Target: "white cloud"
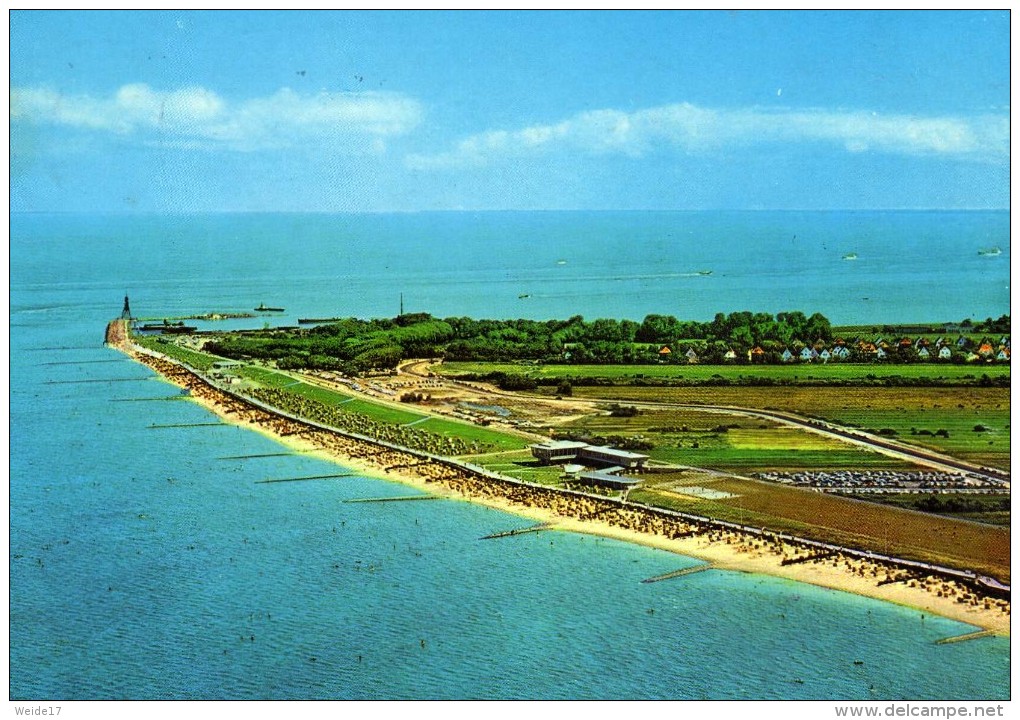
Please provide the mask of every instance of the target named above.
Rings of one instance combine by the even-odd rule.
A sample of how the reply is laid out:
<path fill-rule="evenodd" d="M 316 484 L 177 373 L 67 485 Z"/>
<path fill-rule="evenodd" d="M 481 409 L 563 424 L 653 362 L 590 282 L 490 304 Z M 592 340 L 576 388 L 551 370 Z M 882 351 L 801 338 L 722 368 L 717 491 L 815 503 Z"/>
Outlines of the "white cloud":
<path fill-rule="evenodd" d="M 851 153 L 876 152 L 916 156 L 929 155 L 993 162 L 1009 160 L 1009 124 L 1007 116 L 987 115 L 972 117 L 930 117 L 816 109 L 801 110 L 731 109 L 716 110 L 683 103 L 627 112 L 609 109 L 584 112 L 555 124 L 528 127 L 520 130 L 495 130 L 467 137 L 445 152 L 408 156 L 407 165 L 417 169 L 483 165 L 510 156 L 516 157 L 561 151 L 593 155 L 616 154 L 638 157 L 666 150 L 694 153 L 771 143 L 778 144 L 826 143 L 836 145 Z"/>
<path fill-rule="evenodd" d="M 160 92 L 144 84 L 127 84 L 109 96 L 67 95 L 45 88 L 13 88 L 11 92 L 11 120 L 54 124 L 138 136 L 145 142 L 161 142 L 178 147 L 222 147 L 243 150 L 290 146 L 311 141 L 332 145 L 358 144 L 375 152 L 385 147 L 384 138 L 407 133 L 421 122 L 422 110 L 418 102 L 401 94 L 381 92 L 300 94 L 285 88 L 269 96 L 252 98 L 231 103 L 210 90 L 198 86 Z"/>

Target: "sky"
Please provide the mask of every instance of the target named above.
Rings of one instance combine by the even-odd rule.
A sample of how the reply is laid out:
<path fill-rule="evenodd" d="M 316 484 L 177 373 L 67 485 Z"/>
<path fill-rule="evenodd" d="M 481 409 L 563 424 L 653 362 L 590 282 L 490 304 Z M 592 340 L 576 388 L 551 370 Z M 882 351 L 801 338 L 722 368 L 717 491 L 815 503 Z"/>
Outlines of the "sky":
<path fill-rule="evenodd" d="M 431 11 L 12 11 L 10 15 L 11 210 L 151 212 L 288 211 L 857 209 L 1003 209 L 1009 207 L 1009 11 L 702 11 L 599 12 Z"/>

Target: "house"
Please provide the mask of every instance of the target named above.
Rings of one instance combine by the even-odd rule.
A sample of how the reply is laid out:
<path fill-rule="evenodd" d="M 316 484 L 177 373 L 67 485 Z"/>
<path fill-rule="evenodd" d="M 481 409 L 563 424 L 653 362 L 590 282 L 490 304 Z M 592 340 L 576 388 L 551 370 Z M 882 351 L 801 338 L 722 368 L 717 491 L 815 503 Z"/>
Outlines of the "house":
<path fill-rule="evenodd" d="M 926 347 L 922 347 L 917 350 L 917 354 L 918 358 L 925 360 L 929 359 L 930 354 Z"/>
<path fill-rule="evenodd" d="M 939 348 L 946 344 L 946 340 L 941 336 L 939 336 L 935 341 L 935 345 L 938 349 Z"/>
<path fill-rule="evenodd" d="M 727 361 L 732 361 L 736 360 L 737 356 L 736 352 L 732 349 L 730 349 L 723 355 L 723 359 Z"/>
<path fill-rule="evenodd" d="M 801 351 L 799 356 L 801 361 L 805 361 L 808 362 L 812 361 L 818 357 L 818 353 L 810 346 L 805 346 Z"/>
<path fill-rule="evenodd" d="M 658 350 L 659 362 L 667 362 L 671 354 L 671 350 L 668 346 L 664 346 Z"/>
<path fill-rule="evenodd" d="M 686 357 L 689 364 L 696 364 L 698 361 L 698 357 L 693 349 L 689 349 L 685 354 L 685 358 Z"/>
<path fill-rule="evenodd" d="M 956 346 L 961 349 L 966 347 L 970 344 L 969 340 L 965 337 L 961 335 L 956 342 Z"/>
<path fill-rule="evenodd" d="M 972 362 L 980 360 L 980 356 L 973 352 L 969 352 L 965 358 L 966 362 Z"/>
<path fill-rule="evenodd" d="M 832 358 L 836 360 L 844 360 L 850 357 L 851 351 L 844 345 L 842 346 L 838 346 L 833 348 L 831 352 Z"/>
<path fill-rule="evenodd" d="M 832 355 L 828 349 L 823 349 L 818 356 L 822 361 L 824 363 L 828 362 Z"/>
<path fill-rule="evenodd" d="M 943 345 L 939 350 L 938 355 L 939 360 L 946 360 L 951 359 L 952 353 L 948 345 Z"/>
<path fill-rule="evenodd" d="M 1010 350 L 1007 348 L 1002 348 L 996 356 L 997 360 L 1009 362 L 1010 358 Z"/>
<path fill-rule="evenodd" d="M 989 357 L 995 354 L 994 349 L 990 343 L 985 340 L 979 347 L 977 351 L 978 354 L 983 357 Z"/>
<path fill-rule="evenodd" d="M 751 362 L 764 362 L 765 352 L 760 346 L 756 346 L 748 352 L 748 360 Z"/>
<path fill-rule="evenodd" d="M 782 362 L 786 363 L 793 362 L 794 356 L 787 347 L 783 352 L 781 358 Z"/>
<path fill-rule="evenodd" d="M 883 348 L 879 347 L 876 351 L 875 356 L 877 360 L 883 360 L 887 358 L 887 354 Z"/>

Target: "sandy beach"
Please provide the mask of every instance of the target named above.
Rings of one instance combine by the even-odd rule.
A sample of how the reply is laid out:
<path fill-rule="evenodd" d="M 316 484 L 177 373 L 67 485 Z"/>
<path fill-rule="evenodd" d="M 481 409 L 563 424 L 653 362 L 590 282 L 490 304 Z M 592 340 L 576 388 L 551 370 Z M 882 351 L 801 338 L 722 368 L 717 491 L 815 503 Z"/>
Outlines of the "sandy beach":
<path fill-rule="evenodd" d="M 553 525 L 552 530 L 586 533 L 644 545 L 707 561 L 719 569 L 766 574 L 888 601 L 915 609 L 921 614 L 941 615 L 999 635 L 1010 635 L 1010 601 L 981 597 L 961 583 L 934 576 L 906 576 L 899 569 L 839 554 L 830 554 L 794 564 L 782 565 L 784 559 L 808 558 L 812 551 L 800 546 L 719 529 L 696 528 L 677 519 L 664 518 L 591 498 L 584 498 L 491 481 L 452 466 L 425 461 L 416 456 L 311 427 L 247 404 L 213 387 L 176 364 L 127 348 L 118 336 L 111 342 L 173 383 L 189 389 L 193 400 L 225 420 L 255 430 L 296 450 L 312 453 L 368 476 L 398 482 L 435 495 L 476 503 Z"/>

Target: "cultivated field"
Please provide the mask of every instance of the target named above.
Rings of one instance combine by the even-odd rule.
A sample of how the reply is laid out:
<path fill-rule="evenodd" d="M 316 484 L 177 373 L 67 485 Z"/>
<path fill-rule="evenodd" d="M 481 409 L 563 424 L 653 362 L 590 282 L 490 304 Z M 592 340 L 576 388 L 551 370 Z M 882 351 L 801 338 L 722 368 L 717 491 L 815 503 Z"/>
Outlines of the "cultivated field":
<path fill-rule="evenodd" d="M 993 467 L 1008 468 L 1010 449 L 1010 401 L 1009 388 L 964 387 L 759 387 L 701 387 L 679 388 L 617 386 L 613 387 L 574 387 L 574 397 L 605 400 L 622 403 L 633 401 L 735 406 L 788 411 L 804 416 L 820 418 L 845 425 L 877 430 L 887 428 L 896 430 L 898 440 L 949 453 L 962 459 Z M 947 430 L 948 438 L 936 435 L 939 430 Z"/>
<path fill-rule="evenodd" d="M 683 474 L 674 479 L 660 478 L 653 488 L 631 491 L 631 499 L 748 524 L 793 532 L 818 539 L 894 554 L 904 557 L 969 568 L 1008 580 L 1010 571 L 1009 529 L 952 519 L 762 482 L 724 477 L 710 479 L 700 476 L 692 483 L 733 494 L 731 498 L 719 500 L 700 499 L 682 495 Z"/>

